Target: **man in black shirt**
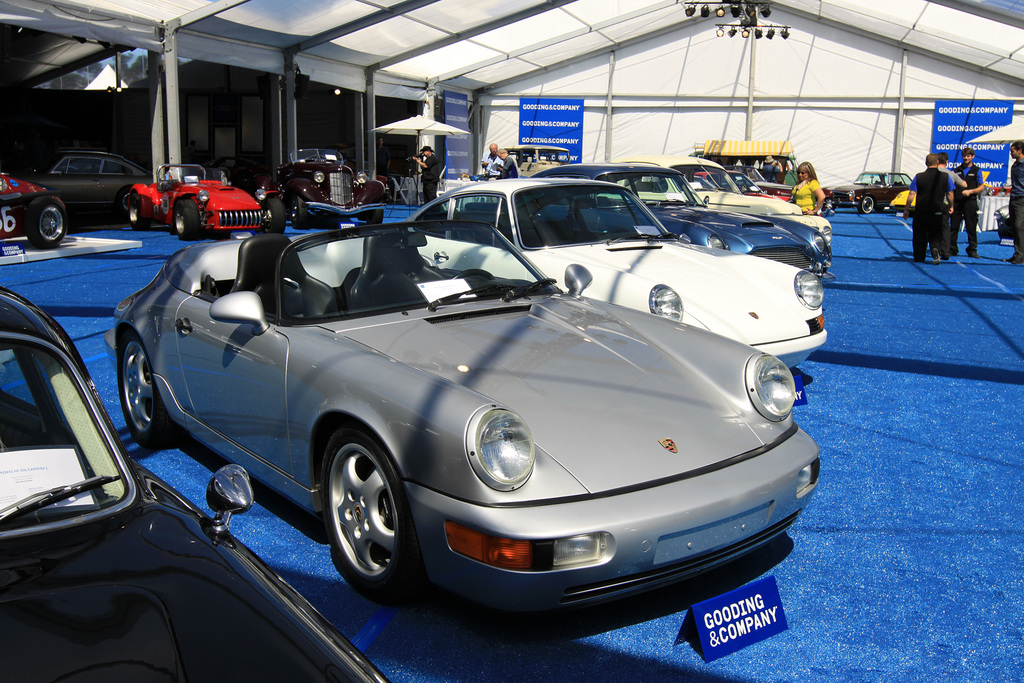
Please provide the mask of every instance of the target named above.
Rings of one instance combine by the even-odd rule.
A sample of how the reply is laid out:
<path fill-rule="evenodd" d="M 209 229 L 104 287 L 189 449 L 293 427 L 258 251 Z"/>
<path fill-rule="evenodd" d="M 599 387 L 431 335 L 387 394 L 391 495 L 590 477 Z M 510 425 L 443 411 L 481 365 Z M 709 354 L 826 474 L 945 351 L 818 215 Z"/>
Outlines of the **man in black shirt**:
<path fill-rule="evenodd" d="M 424 203 L 431 201 L 436 198 L 437 192 L 437 187 L 440 176 L 439 161 L 430 146 L 424 146 L 421 150 L 422 159 L 418 157 L 413 157 L 421 168 L 421 181 L 424 198 Z"/>
<path fill-rule="evenodd" d="M 950 235 L 948 251 L 949 255 L 958 255 L 958 234 L 962 223 L 968 238 L 967 255 L 973 258 L 978 258 L 977 248 L 978 197 L 987 187 L 981 176 L 981 172 L 978 166 L 973 163 L 975 154 L 973 148 L 966 147 L 961 151 L 963 163 L 955 169 L 956 173 L 967 182 L 967 188 L 960 188 L 955 192 L 954 209 L 950 222 Z"/>
<path fill-rule="evenodd" d="M 905 220 L 909 215 L 910 207 L 914 206 L 914 216 L 912 226 L 913 257 L 915 262 L 924 262 L 929 248 L 931 249 L 932 260 L 935 265 L 940 264 L 940 245 L 942 238 L 943 214 L 948 212 L 947 206 L 952 205 L 953 199 L 954 182 L 950 176 L 938 168 L 939 159 L 937 154 L 931 153 L 926 156 L 926 170 L 916 175 L 910 186 L 910 190 L 903 216 Z"/>

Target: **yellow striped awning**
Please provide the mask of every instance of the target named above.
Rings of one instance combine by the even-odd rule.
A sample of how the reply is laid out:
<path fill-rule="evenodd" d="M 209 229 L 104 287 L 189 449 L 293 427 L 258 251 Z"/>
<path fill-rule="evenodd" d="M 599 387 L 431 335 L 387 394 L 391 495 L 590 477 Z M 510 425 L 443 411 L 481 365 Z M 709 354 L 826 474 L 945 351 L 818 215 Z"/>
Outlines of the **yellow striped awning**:
<path fill-rule="evenodd" d="M 724 140 L 707 140 L 704 145 L 703 156 L 752 157 L 763 157 L 769 155 L 785 158 L 793 154 L 793 144 L 789 141 L 746 141 Z"/>

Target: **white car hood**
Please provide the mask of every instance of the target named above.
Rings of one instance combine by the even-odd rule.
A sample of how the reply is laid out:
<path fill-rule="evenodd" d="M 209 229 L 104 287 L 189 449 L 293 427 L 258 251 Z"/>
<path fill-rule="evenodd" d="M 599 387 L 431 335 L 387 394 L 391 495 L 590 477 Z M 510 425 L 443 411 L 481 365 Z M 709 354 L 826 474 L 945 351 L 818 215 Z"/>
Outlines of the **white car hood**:
<path fill-rule="evenodd" d="M 604 314 L 598 307 L 548 300 L 530 305 L 524 302 L 441 309 L 433 316 L 346 331 L 340 333 L 405 365 L 461 385 L 519 413 L 531 428 L 536 444 L 559 463 L 590 492 L 598 492 L 669 477 L 711 465 L 763 445 L 734 402 L 693 369 L 649 342 L 638 330 Z M 719 341 L 695 331 L 683 331 L 692 336 L 693 362 L 714 353 Z M 675 454 L 659 441 L 670 438 L 678 450 Z M 759 427 L 758 432 L 770 439 L 778 435 Z M 736 372 L 742 373 L 743 362 L 737 357 Z M 650 318 L 653 325 L 669 324 Z M 682 340 L 678 348 L 689 348 Z"/>
<path fill-rule="evenodd" d="M 679 244 L 653 244 L 650 249 L 642 242 L 627 242 L 614 245 L 592 245 L 561 247 L 528 251 L 527 256 L 549 276 L 557 279 L 564 286 L 565 267 L 574 263 L 584 265 L 594 277 L 593 284 L 583 292 L 586 296 L 649 312 L 648 296 L 657 283 L 671 286 L 683 299 L 685 322 L 751 345 L 755 345 L 803 337 L 809 334 L 807 322 L 821 313 L 821 309 L 809 310 L 798 301 L 792 284 L 797 268 L 758 257 Z"/>
<path fill-rule="evenodd" d="M 809 216 L 804 215 L 801 209 L 793 203 L 779 199 L 759 197 L 724 191 L 700 189 L 695 188 L 695 192 L 710 208 L 747 214 L 771 216 L 775 215 L 790 217 L 812 227 L 824 230 L 827 225 L 831 232 L 830 223 L 825 219 L 815 215 Z"/>

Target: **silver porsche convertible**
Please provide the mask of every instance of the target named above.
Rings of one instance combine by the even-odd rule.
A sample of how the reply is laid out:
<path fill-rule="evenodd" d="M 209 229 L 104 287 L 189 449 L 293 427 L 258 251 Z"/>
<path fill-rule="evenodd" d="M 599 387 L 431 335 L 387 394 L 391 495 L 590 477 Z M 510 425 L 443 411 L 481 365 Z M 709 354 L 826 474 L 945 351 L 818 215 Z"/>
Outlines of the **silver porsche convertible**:
<path fill-rule="evenodd" d="M 408 599 L 434 584 L 496 609 L 526 612 L 609 600 L 676 581 L 736 558 L 786 531 L 805 507 L 818 484 L 819 448 L 793 421 L 794 383 L 785 363 L 744 344 L 667 319 L 582 297 L 590 274 L 578 265 L 569 266 L 564 293 L 490 226 L 473 222 L 431 221 L 343 229 L 296 238 L 273 234 L 192 246 L 173 255 L 153 282 L 118 305 L 111 341 L 116 349 L 120 401 L 132 436 L 144 447 L 163 447 L 184 431 L 325 521 L 335 564 L 350 584 L 370 598 L 387 604 Z"/>

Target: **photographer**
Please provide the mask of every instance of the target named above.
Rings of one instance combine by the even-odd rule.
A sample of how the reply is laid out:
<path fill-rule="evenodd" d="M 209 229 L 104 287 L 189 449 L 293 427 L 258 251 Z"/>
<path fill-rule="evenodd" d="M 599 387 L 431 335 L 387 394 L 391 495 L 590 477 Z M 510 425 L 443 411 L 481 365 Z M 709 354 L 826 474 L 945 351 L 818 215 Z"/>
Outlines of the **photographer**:
<path fill-rule="evenodd" d="M 420 166 L 421 170 L 421 180 L 424 199 L 424 203 L 431 201 L 436 197 L 439 178 L 439 162 L 430 146 L 425 146 L 420 150 L 421 154 L 410 158 Z"/>

